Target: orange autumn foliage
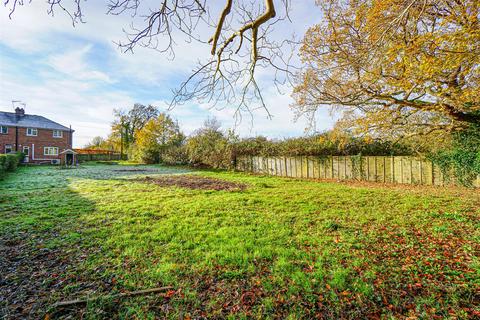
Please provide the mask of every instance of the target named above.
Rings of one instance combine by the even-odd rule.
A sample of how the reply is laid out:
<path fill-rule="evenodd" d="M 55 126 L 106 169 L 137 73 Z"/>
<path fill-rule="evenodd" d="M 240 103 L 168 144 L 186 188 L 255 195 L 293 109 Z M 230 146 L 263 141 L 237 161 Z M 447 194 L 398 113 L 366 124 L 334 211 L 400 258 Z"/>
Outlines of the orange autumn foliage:
<path fill-rule="evenodd" d="M 323 22 L 312 27 L 307 31 L 301 50 L 301 57 L 308 66 L 299 74 L 293 95 L 295 99 L 294 109 L 298 114 L 313 117 L 318 108 L 329 107 L 342 114 L 338 126 L 343 129 L 347 128 L 359 134 L 381 135 L 398 138 L 419 134 L 446 133 L 480 122 L 480 0 L 457 1 L 453 0 L 330 0 L 317 2 L 323 13 Z"/>

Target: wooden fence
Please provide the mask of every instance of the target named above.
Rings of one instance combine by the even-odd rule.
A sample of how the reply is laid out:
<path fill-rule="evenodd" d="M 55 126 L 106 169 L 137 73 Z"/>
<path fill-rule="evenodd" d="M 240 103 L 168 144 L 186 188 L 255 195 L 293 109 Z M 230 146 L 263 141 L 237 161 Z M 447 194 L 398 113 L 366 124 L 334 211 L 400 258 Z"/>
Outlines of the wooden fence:
<path fill-rule="evenodd" d="M 339 156 L 317 157 L 311 156 L 281 157 L 239 156 L 236 162 L 236 169 L 240 171 L 296 178 L 351 180 L 370 181 L 374 182 L 444 186 L 457 184 L 452 174 L 447 174 L 430 161 L 413 157 L 401 156 Z M 480 187 L 480 176 L 477 176 L 473 183 L 475 187 Z"/>
<path fill-rule="evenodd" d="M 106 154 L 78 154 L 76 155 L 79 162 L 92 161 L 104 161 L 117 160 L 121 160 L 121 155 L 118 153 L 110 153 Z"/>

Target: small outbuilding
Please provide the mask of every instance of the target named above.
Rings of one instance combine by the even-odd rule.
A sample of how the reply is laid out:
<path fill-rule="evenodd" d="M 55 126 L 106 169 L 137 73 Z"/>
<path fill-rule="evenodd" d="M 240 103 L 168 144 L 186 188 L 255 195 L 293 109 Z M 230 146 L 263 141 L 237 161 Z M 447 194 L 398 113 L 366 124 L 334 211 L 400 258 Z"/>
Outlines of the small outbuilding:
<path fill-rule="evenodd" d="M 69 166 L 73 166 L 76 165 L 77 161 L 77 156 L 76 158 L 77 153 L 71 149 L 66 149 L 60 153 L 61 157 L 60 158 L 61 165 Z"/>

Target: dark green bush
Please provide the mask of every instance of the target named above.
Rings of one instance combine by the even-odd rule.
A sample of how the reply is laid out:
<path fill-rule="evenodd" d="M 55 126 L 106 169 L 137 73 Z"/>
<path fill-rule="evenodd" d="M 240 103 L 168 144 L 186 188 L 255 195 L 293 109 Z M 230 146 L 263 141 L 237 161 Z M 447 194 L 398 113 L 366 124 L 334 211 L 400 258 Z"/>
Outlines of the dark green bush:
<path fill-rule="evenodd" d="M 188 156 L 187 149 L 185 145 L 179 145 L 181 146 L 177 146 L 171 147 L 164 151 L 163 155 L 162 156 L 162 161 L 164 164 L 173 165 L 183 165 L 188 164 L 189 161 Z"/>
<path fill-rule="evenodd" d="M 5 172 L 6 155 L 0 154 L 0 176 L 2 176 Z"/>
<path fill-rule="evenodd" d="M 325 132 L 318 134 L 304 137 L 292 138 L 281 140 L 271 140 L 261 137 L 242 139 L 234 144 L 235 155 L 266 156 L 329 156 L 356 155 L 360 154 L 365 155 L 411 155 L 412 152 L 408 146 L 396 143 L 371 139 L 354 137 L 346 133 Z"/>
<path fill-rule="evenodd" d="M 442 150 L 428 155 L 428 158 L 440 167 L 447 179 L 455 178 L 460 184 L 471 187 L 475 179 L 480 173 L 480 125 L 471 125 L 470 127 L 462 131 L 453 134 L 451 147 L 445 150 Z"/>
<path fill-rule="evenodd" d="M 259 135 L 258 137 L 239 139 L 233 143 L 233 149 L 234 155 L 240 155 L 263 156 L 269 156 L 278 154 L 278 150 L 277 143 L 273 141 L 269 140 L 265 137 Z"/>
<path fill-rule="evenodd" d="M 229 169 L 232 165 L 232 146 L 227 135 L 217 129 L 208 128 L 204 128 L 194 133 L 187 141 L 186 148 L 190 164 L 197 166 L 206 166 L 218 169 Z"/>
<path fill-rule="evenodd" d="M 0 154 L 0 177 L 3 177 L 7 172 L 11 172 L 15 171 L 19 163 L 21 163 L 24 157 L 24 154 L 19 152 L 20 153 L 8 154 Z"/>

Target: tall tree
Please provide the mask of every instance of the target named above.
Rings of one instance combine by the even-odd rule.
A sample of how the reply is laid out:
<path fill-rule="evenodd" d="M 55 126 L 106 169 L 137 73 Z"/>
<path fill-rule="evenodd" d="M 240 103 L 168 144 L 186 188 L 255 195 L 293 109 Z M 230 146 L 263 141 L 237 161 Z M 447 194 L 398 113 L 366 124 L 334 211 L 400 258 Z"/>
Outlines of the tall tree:
<path fill-rule="evenodd" d="M 162 155 L 170 148 L 181 145 L 185 138 L 181 131 L 177 122 L 173 120 L 170 116 L 164 113 L 160 113 L 157 117 L 149 120 L 141 129 L 137 130 L 135 134 L 136 138 L 136 142 L 134 156 L 136 159 L 146 163 L 157 163 L 162 161 Z"/>
<path fill-rule="evenodd" d="M 132 109 L 127 111 L 122 109 L 114 109 L 114 121 L 112 125 L 112 136 L 119 137 L 123 140 L 123 144 L 127 149 L 131 144 L 135 142 L 135 135 L 136 131 L 141 130 L 149 120 L 159 116 L 159 111 L 157 107 L 150 105 L 146 106 L 138 103 L 135 103 Z"/>
<path fill-rule="evenodd" d="M 322 9 L 325 21 L 309 29 L 304 39 L 301 51 L 301 57 L 308 67 L 300 74 L 293 94 L 296 102 L 293 106 L 298 115 L 306 115 L 313 119 L 315 112 L 322 107 L 331 107 L 343 115 L 339 125 L 344 128 L 353 128 L 357 133 L 384 134 L 395 137 L 403 137 L 416 134 L 443 133 L 458 130 L 470 125 L 480 123 L 480 0 L 368 0 L 364 1 L 342 0 L 318 1 Z"/>

